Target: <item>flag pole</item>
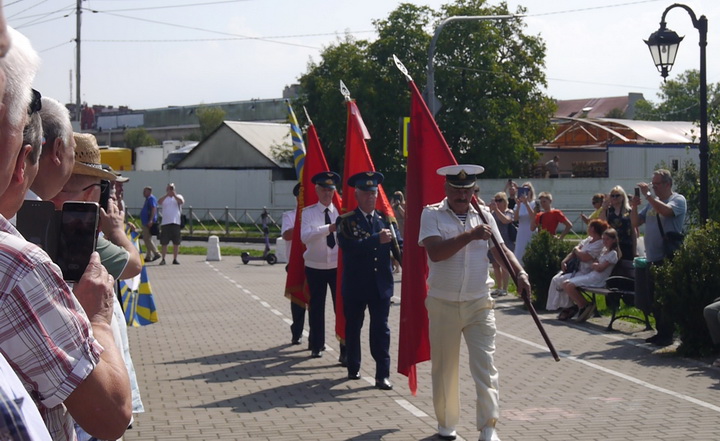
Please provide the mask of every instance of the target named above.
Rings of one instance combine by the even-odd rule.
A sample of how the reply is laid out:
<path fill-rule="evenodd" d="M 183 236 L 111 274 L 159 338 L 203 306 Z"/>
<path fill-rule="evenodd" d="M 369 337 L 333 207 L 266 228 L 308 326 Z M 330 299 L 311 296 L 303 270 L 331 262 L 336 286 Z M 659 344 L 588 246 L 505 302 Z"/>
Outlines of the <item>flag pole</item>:
<path fill-rule="evenodd" d="M 555 361 L 561 361 L 549 337 L 544 328 L 530 299 L 530 293 L 524 290 L 519 293 L 531 315 Z M 491 239 L 495 247 L 498 251 L 503 262 L 514 282 L 518 287 L 518 276 L 514 268 L 511 264 L 503 248 L 499 244 L 495 236 L 491 234 Z M 474 195 L 471 200 L 472 205 L 478 213 L 483 223 L 488 224 L 487 220 L 484 215 Z"/>

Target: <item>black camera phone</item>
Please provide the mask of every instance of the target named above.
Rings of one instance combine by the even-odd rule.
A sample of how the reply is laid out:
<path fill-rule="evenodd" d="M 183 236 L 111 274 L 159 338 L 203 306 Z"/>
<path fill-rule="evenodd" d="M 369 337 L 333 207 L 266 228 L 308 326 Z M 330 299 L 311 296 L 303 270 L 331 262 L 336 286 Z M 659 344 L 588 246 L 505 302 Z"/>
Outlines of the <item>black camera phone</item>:
<path fill-rule="evenodd" d="M 68 201 L 63 204 L 60 227 L 57 262 L 65 280 L 75 282 L 80 279 L 89 263 L 90 257 L 96 246 L 99 209 L 99 204 L 94 202 L 80 202 Z"/>
<path fill-rule="evenodd" d="M 107 213 L 108 207 L 108 203 L 110 196 L 110 192 L 112 183 L 108 180 L 103 179 L 101 182 L 101 192 L 99 204 L 101 208 L 103 208 Z"/>
<path fill-rule="evenodd" d="M 634 193 L 635 197 L 640 197 L 640 191 L 639 187 L 635 187 L 634 189 Z"/>
<path fill-rule="evenodd" d="M 51 259 L 55 260 L 57 247 L 57 237 L 58 233 L 57 228 L 59 216 L 56 217 L 55 205 L 51 201 L 29 200 L 25 200 L 17 213 L 16 223 L 16 227 L 26 240 L 37 245 L 48 253 Z"/>

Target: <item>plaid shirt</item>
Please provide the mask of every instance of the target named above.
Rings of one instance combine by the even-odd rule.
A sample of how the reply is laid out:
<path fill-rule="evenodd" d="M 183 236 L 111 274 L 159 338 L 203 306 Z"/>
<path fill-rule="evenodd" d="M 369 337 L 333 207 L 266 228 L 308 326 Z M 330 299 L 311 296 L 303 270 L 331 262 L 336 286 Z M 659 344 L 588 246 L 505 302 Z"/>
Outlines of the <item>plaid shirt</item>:
<path fill-rule="evenodd" d="M 54 440 L 76 440 L 72 418 L 62 403 L 92 371 L 99 361 L 103 349 L 93 336 L 89 321 L 83 309 L 63 279 L 59 269 L 42 249 L 26 241 L 4 217 L 0 216 L 0 350 L 14 369 L 36 403 L 51 435 Z"/>

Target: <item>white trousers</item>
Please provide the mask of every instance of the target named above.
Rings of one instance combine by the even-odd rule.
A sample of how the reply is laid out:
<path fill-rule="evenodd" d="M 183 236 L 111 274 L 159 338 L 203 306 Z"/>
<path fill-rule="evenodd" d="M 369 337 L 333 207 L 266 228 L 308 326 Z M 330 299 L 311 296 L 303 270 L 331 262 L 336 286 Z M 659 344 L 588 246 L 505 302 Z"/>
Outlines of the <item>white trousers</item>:
<path fill-rule="evenodd" d="M 495 301 L 489 296 L 477 300 L 462 302 L 453 302 L 427 297 L 426 304 L 429 315 L 429 333 L 431 348 L 433 402 L 437 420 L 440 426 L 454 430 L 459 421 L 460 405 L 458 385 L 460 346 L 461 335 L 464 336 L 468 348 L 470 370 L 476 386 L 476 423 L 479 430 L 488 425 L 494 426 L 499 417 L 499 393 L 498 372 L 494 364 L 495 341 L 496 331 L 494 309 Z"/>

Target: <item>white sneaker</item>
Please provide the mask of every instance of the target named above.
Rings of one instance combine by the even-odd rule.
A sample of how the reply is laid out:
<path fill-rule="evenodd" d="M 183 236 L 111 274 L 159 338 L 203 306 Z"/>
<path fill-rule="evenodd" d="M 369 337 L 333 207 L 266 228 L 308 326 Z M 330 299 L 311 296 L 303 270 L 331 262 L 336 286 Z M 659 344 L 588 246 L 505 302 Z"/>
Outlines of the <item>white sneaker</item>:
<path fill-rule="evenodd" d="M 441 426 L 438 426 L 438 437 L 443 440 L 447 440 L 451 441 L 456 439 L 457 435 L 455 429 L 446 428 Z"/>
<path fill-rule="evenodd" d="M 495 428 L 490 426 L 485 426 L 481 431 L 479 441 L 501 441 L 497 434 L 497 432 Z"/>

